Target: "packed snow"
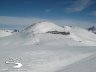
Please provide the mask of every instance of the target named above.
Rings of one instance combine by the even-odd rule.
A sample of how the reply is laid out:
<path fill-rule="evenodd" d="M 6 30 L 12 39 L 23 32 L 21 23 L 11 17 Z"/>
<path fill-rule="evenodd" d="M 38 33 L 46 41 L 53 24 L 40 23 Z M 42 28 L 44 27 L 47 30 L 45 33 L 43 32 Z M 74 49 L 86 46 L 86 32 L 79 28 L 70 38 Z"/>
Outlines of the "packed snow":
<path fill-rule="evenodd" d="M 73 27 L 67 26 L 61 27 L 51 22 L 36 22 L 38 23 L 33 23 L 33 24 L 27 27 L 21 31 L 17 33 L 7 32 L 0 30 L 0 72 L 96 72 L 96 35 L 93 33 L 85 29 L 77 27 Z M 69 32 L 69 34 L 66 34 L 66 32 Z M 55 32 L 54 34 L 51 32 Z M 61 33 L 56 33 L 57 32 L 59 32 Z"/>

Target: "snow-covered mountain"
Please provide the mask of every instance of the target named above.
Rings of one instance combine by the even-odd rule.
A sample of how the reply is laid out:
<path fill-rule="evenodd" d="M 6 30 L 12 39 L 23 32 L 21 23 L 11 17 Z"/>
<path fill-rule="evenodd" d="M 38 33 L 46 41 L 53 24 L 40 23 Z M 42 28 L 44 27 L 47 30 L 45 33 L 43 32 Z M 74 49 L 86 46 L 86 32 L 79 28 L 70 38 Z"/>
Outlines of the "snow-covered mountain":
<path fill-rule="evenodd" d="M 71 72 L 96 72 L 96 34 L 93 33 L 85 29 L 77 27 L 73 27 L 67 26 L 61 27 L 53 23 L 49 22 L 37 22 L 27 27 L 23 30 L 19 32 L 15 33 L 12 31 L 0 31 L 0 68 L 0 72 Z"/>
<path fill-rule="evenodd" d="M 26 44 L 24 45 L 29 44 L 27 45 L 36 43 L 37 45 L 38 41 L 40 43 L 44 42 L 44 43 L 48 42 L 47 43 L 51 42 L 50 43 L 53 41 L 53 43 L 56 43 L 57 40 L 57 42 L 60 41 L 59 43 L 62 43 L 66 45 L 89 45 L 93 46 L 94 45 L 95 47 L 96 43 L 96 35 L 91 32 L 90 32 L 85 29 L 80 28 L 76 27 L 72 27 L 68 26 L 61 27 L 53 23 L 49 22 L 36 22 L 38 23 L 33 23 L 33 24 L 27 27 L 23 30 L 20 32 L 7 37 L 3 39 L 2 40 L 1 45 L 2 43 L 6 45 L 7 44 Z M 7 41 L 5 40 L 9 40 L 8 43 L 6 43 Z"/>
<path fill-rule="evenodd" d="M 94 44 L 95 46 L 96 40 L 96 35 L 92 33 L 87 31 L 87 30 L 82 28 L 74 27 L 67 26 L 61 27 L 53 23 L 49 22 L 37 22 L 39 23 L 35 23 L 29 26 L 25 29 L 23 30 L 27 32 L 38 33 L 45 33 L 49 31 L 53 31 L 64 32 L 69 32 L 70 33 L 67 37 L 68 38 L 72 40 L 73 40 L 86 44 L 90 44 L 88 45 L 92 44 L 93 45 Z M 59 36 L 61 36 L 60 34 Z M 66 39 L 66 35 L 65 37 Z M 40 35 L 39 34 L 39 36 L 40 36 Z M 55 36 L 56 36 L 56 35 L 55 34 Z M 45 37 L 46 37 L 46 36 L 45 35 Z M 54 38 L 53 37 L 53 39 L 54 39 Z"/>

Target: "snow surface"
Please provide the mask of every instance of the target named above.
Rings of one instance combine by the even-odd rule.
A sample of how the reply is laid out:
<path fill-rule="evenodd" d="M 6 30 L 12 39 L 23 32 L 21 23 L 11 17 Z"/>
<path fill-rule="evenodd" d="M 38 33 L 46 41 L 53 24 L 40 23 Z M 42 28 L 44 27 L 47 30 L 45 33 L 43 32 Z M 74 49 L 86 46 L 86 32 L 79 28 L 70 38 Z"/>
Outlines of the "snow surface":
<path fill-rule="evenodd" d="M 0 37 L 4 37 L 7 36 L 12 35 L 11 30 L 6 30 L 8 31 L 2 30 L 0 30 Z"/>
<path fill-rule="evenodd" d="M 64 28 L 56 25 L 54 23 L 48 22 L 37 22 L 39 23 L 35 23 L 26 28 L 22 31 L 18 33 L 2 37 L 0 37 L 0 72 L 96 72 L 96 35 L 84 29 L 75 27 L 64 26 Z M 53 34 L 47 33 L 45 32 L 51 31 L 55 31 L 65 31 L 70 32 L 70 35 Z"/>

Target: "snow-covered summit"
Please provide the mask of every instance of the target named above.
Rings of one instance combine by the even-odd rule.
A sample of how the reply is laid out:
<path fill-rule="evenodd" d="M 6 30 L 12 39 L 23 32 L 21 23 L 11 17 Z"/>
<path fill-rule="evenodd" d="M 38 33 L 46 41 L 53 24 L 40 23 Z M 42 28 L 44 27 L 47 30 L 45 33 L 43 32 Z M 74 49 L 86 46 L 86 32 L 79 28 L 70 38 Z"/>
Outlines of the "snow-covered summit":
<path fill-rule="evenodd" d="M 57 25 L 53 23 L 49 22 L 37 22 L 39 23 L 34 23 L 26 28 L 25 30 L 24 28 L 24 31 L 38 33 L 44 33 L 50 31 L 64 31 L 64 28 Z"/>

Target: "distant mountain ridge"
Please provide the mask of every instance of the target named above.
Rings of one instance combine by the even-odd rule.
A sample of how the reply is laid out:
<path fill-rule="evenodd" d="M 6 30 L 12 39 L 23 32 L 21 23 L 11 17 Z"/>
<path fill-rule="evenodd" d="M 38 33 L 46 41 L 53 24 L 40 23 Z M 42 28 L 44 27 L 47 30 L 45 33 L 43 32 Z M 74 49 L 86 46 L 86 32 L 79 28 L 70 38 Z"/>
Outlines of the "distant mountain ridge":
<path fill-rule="evenodd" d="M 94 26 L 90 27 L 89 26 L 88 31 L 91 31 L 96 34 L 96 27 Z"/>

